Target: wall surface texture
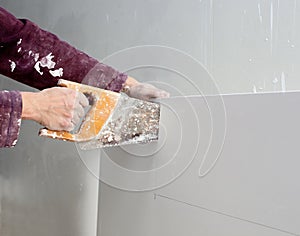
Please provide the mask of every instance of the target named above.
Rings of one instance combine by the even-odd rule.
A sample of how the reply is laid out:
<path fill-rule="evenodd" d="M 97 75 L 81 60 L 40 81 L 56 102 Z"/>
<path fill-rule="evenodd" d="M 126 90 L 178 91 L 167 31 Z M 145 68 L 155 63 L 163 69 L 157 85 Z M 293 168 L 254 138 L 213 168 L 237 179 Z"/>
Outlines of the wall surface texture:
<path fill-rule="evenodd" d="M 20 137 L 16 148 L 0 150 L 0 235 L 7 236 L 67 235 L 78 236 L 203 235 L 207 236 L 244 235 L 275 236 L 300 235 L 300 211 L 298 200 L 300 196 L 299 152 L 298 137 L 300 132 L 298 104 L 300 100 L 300 92 L 290 92 L 300 89 L 300 34 L 298 29 L 300 24 L 299 0 L 164 0 L 88 0 L 84 1 L 50 0 L 26 0 L 18 1 L 0 0 L 0 5 L 21 18 L 28 18 L 94 57 L 145 82 L 149 82 L 170 92 L 172 98 L 160 100 L 162 108 L 159 141 L 144 145 L 135 145 L 83 152 L 74 144 L 41 138 L 37 136 L 39 125 L 29 121 L 23 121 Z M 34 90 L 2 76 L 0 82 L 0 89 Z"/>

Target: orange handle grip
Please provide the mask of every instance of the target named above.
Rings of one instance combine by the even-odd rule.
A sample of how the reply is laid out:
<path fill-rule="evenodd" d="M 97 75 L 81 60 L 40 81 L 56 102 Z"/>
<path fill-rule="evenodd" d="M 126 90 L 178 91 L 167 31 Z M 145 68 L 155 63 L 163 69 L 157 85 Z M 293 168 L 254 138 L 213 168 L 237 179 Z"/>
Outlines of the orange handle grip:
<path fill-rule="evenodd" d="M 90 110 L 86 114 L 80 127 L 77 133 L 72 134 L 72 133 L 65 131 L 60 131 L 50 130 L 46 128 L 42 128 L 39 132 L 39 136 L 48 137 L 67 141 L 80 142 L 84 142 L 89 141 L 95 139 L 100 132 L 103 126 L 107 121 L 113 112 L 116 106 L 120 96 L 120 94 L 118 93 L 102 89 L 61 79 L 58 81 L 58 85 L 82 92 L 92 98 L 92 102 Z"/>

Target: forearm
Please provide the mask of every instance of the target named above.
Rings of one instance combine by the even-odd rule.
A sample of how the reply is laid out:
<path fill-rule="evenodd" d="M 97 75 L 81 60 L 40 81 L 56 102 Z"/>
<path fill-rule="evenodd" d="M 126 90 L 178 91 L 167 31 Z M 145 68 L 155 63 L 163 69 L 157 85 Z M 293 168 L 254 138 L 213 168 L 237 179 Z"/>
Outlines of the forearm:
<path fill-rule="evenodd" d="M 0 91 L 0 127 L 1 125 L 0 134 L 0 147 L 11 147 L 15 145 L 17 141 L 20 129 L 21 122 L 22 106 L 22 100 L 20 92 L 16 91 Z"/>
<path fill-rule="evenodd" d="M 0 28 L 3 29 L 0 33 L 0 73 L 21 82 L 36 88 L 41 89 L 51 87 L 56 85 L 59 78 L 87 84 L 98 87 L 115 91 L 120 91 L 122 84 L 127 80 L 127 75 L 119 72 L 111 67 L 101 63 L 95 59 L 80 51 L 63 41 L 53 34 L 40 28 L 29 20 L 19 20 L 9 13 L 0 7 Z"/>

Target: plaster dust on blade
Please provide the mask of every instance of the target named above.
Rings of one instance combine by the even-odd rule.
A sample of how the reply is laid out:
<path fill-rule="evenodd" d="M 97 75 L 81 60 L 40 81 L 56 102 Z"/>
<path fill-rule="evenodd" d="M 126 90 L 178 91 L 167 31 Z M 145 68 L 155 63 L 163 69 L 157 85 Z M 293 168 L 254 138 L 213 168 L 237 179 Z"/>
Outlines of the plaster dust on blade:
<path fill-rule="evenodd" d="M 86 114 L 81 124 L 77 133 L 73 133 L 65 131 L 60 131 L 50 130 L 46 128 L 41 129 L 39 133 L 40 136 L 48 137 L 68 141 L 78 142 L 80 149 L 87 150 L 98 148 L 140 143 L 147 143 L 158 139 L 160 112 L 160 105 L 156 103 L 131 98 L 122 93 L 118 93 L 94 87 L 65 80 L 59 80 L 58 85 L 70 88 L 83 93 L 89 98 L 91 108 L 89 110 Z"/>

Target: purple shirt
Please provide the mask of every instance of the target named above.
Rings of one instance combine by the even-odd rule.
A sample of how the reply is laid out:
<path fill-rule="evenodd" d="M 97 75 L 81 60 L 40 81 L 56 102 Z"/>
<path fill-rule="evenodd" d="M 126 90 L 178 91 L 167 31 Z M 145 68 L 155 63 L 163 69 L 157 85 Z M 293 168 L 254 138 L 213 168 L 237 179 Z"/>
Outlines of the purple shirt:
<path fill-rule="evenodd" d="M 18 19 L 4 9 L 0 7 L 0 73 L 13 79 L 38 89 L 42 89 L 55 86 L 60 78 L 110 90 L 119 92 L 128 75 L 123 74 L 80 51 L 60 39 L 55 35 L 40 28 L 35 24 L 28 20 Z M 10 147 L 15 145 L 19 134 L 22 111 L 22 101 L 20 92 L 16 91 L 0 91 L 0 147 Z"/>

